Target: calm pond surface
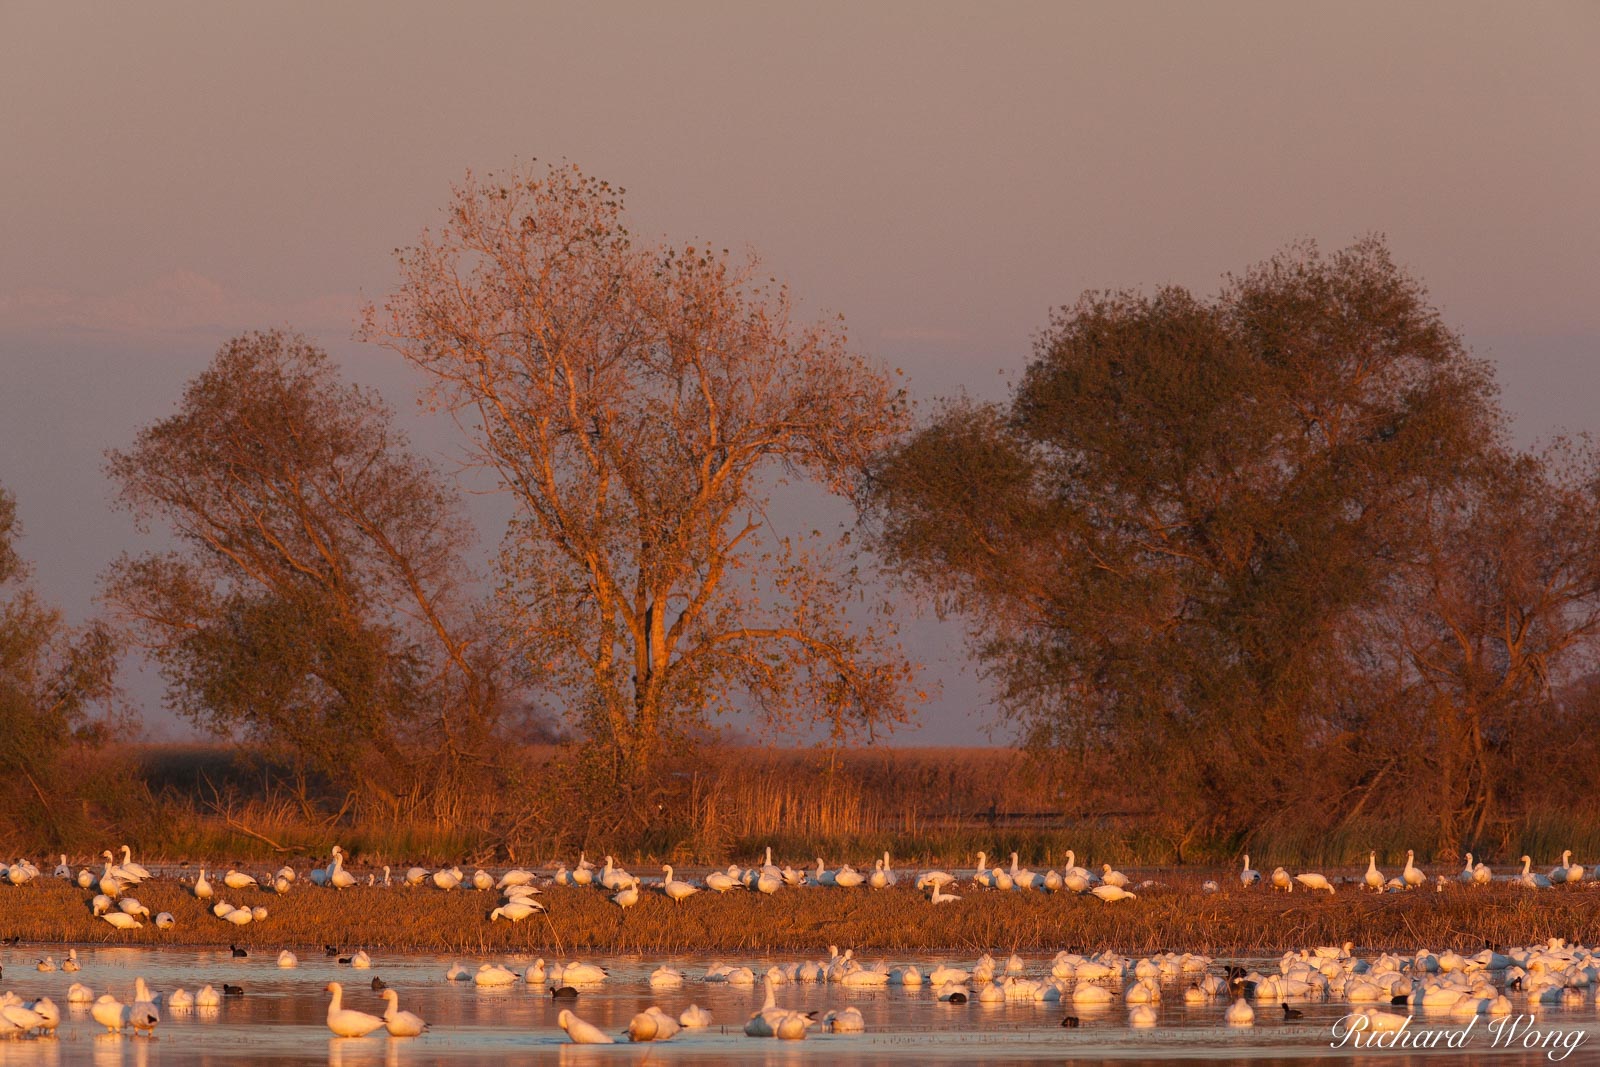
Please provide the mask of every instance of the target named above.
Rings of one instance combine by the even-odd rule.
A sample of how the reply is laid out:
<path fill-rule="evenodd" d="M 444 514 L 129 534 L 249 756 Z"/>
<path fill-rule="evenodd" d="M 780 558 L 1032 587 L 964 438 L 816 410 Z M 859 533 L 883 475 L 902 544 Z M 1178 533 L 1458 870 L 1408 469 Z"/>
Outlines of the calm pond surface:
<path fill-rule="evenodd" d="M 938 1002 L 931 988 L 858 990 L 823 984 L 788 983 L 778 989 L 780 1006 L 820 1012 L 854 1005 L 866 1019 L 866 1034 L 814 1034 L 802 1042 L 781 1042 L 745 1037 L 742 1024 L 761 1003 L 763 989 L 699 981 L 710 960 L 677 957 L 593 959 L 610 969 L 609 981 L 581 992 L 573 1010 L 613 1035 L 621 1035 L 633 1014 L 653 1003 L 675 1015 L 693 1002 L 712 1012 L 712 1028 L 684 1031 L 664 1044 L 573 1046 L 555 1023 L 559 1009 L 543 985 L 485 989 L 444 977 L 455 961 L 474 969 L 485 959 L 375 953 L 371 971 L 355 970 L 322 955 L 303 954 L 298 969 L 278 969 L 273 952 L 235 960 L 227 950 L 78 947 L 82 971 L 39 973 L 34 964 L 46 951 L 61 960 L 65 947 L 24 946 L 0 950 L 1 986 L 28 1000 L 48 995 L 62 1008 L 63 1022 L 55 1039 L 0 1040 L 0 1066 L 90 1064 L 95 1067 L 254 1064 L 370 1065 L 576 1063 L 772 1064 L 977 1063 L 1232 1061 L 1260 1067 L 1277 1062 L 1350 1060 L 1350 1050 L 1330 1050 L 1330 1027 L 1350 1009 L 1340 1002 L 1295 1002 L 1305 1018 L 1285 1024 L 1276 1003 L 1257 1003 L 1258 1025 L 1241 1030 L 1224 1024 L 1225 999 L 1197 1006 L 1182 1002 L 1188 978 L 1167 988 L 1157 1027 L 1134 1029 L 1121 1002 L 1098 1011 L 1049 1002 L 955 1005 Z M 75 981 L 128 1002 L 136 975 L 159 991 L 240 984 L 247 994 L 226 999 L 220 1009 L 165 1009 L 154 1039 L 106 1033 L 89 1017 L 88 1005 L 66 1005 L 67 988 Z M 346 1006 L 380 1015 L 384 1004 L 369 985 L 376 975 L 400 993 L 400 1006 L 428 1018 L 433 1029 L 421 1038 L 334 1038 L 326 1028 L 327 981 L 343 982 Z M 1600 1023 L 1592 997 L 1577 1007 L 1540 1006 L 1532 1026 L 1587 1035 L 1565 1063 L 1600 1061 Z M 1546 1053 L 1494 1048 L 1488 1019 L 1479 1019 L 1467 1050 L 1482 1062 L 1547 1063 Z M 689 976 L 681 988 L 651 990 L 646 976 L 662 962 L 677 966 Z M 1367 1051 L 1363 1062 L 1436 1061 L 1449 1053 Z M 1417 1027 L 1461 1030 L 1463 1021 L 1420 1014 Z M 795 957 L 729 958 L 724 961 L 763 969 Z M 1048 975 L 1049 957 L 1029 958 L 1029 975 Z M 520 972 L 531 959 L 504 956 L 497 960 Z M 940 959 L 889 959 L 930 969 Z M 952 953 L 941 961 L 971 967 L 972 959 Z M 1512 995 L 1518 1013 L 1536 1013 L 1525 999 Z M 1067 1013 L 1082 1020 L 1077 1030 L 1058 1025 Z M 1266 969 L 1267 960 L 1219 961 L 1244 963 Z"/>

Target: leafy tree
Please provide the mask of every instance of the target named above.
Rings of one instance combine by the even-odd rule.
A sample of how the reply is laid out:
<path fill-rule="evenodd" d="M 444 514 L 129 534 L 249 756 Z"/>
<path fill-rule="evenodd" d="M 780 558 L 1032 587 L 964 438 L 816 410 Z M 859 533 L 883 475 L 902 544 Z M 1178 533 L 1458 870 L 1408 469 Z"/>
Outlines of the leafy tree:
<path fill-rule="evenodd" d="M 467 182 L 455 192 L 444 228 L 399 253 L 400 284 L 383 309 L 369 309 L 367 337 L 389 345 L 432 378 L 431 398 L 467 424 L 481 461 L 496 472 L 518 507 L 503 550 L 504 599 L 529 660 L 551 692 L 570 704 L 614 780 L 641 783 L 666 741 L 723 709 L 750 706 L 776 722 L 823 720 L 839 734 L 891 724 L 905 717 L 911 669 L 889 642 L 887 622 L 853 627 L 842 606 L 861 591 L 848 544 L 767 536 L 764 512 L 773 479 L 800 477 L 849 493 L 869 456 L 904 425 L 903 401 L 885 374 L 848 350 L 840 328 L 795 324 L 787 291 L 759 282 L 756 266 L 700 246 L 672 247 L 636 241 L 624 225 L 622 191 L 568 167 Z"/>
<path fill-rule="evenodd" d="M 0 809 L 10 813 L 37 813 L 58 837 L 63 833 L 62 816 L 49 801 L 58 759 L 70 742 L 101 740 L 110 721 L 103 713 L 115 693 L 116 645 L 107 629 L 95 621 L 79 629 L 66 626 L 59 611 L 42 603 L 27 581 L 27 567 L 14 546 L 21 533 L 14 498 L 0 486 L 0 739 Z"/>
<path fill-rule="evenodd" d="M 453 492 L 430 465 L 410 452 L 377 394 L 341 381 L 325 353 L 296 336 L 271 332 L 242 335 L 223 346 L 210 366 L 188 385 L 177 413 L 143 429 L 130 449 L 109 453 L 109 473 L 120 486 L 120 502 L 144 524 L 160 519 L 178 542 L 174 551 L 119 560 L 105 588 L 163 669 L 172 706 L 202 727 L 268 743 L 399 815 L 402 805 L 449 796 L 450 787 L 494 758 L 494 729 L 508 679 L 491 629 L 478 617 L 462 556 L 475 539 Z"/>
<path fill-rule="evenodd" d="M 1501 423 L 1489 370 L 1469 355 L 1378 240 L 1369 240 L 1329 256 L 1298 246 L 1228 282 L 1213 300 L 1173 287 L 1154 293 L 1090 293 L 1054 317 L 1009 405 L 953 404 L 880 462 L 872 484 L 871 513 L 878 543 L 902 576 L 970 620 L 975 650 L 997 682 L 1004 706 L 1036 746 L 1076 748 L 1157 787 L 1158 810 L 1180 845 L 1207 829 L 1255 826 L 1300 796 L 1309 772 L 1320 783 L 1358 780 L 1356 746 L 1370 720 L 1373 678 L 1355 666 L 1375 613 L 1389 602 L 1396 561 L 1409 558 L 1427 525 L 1419 500 L 1500 439 Z"/>

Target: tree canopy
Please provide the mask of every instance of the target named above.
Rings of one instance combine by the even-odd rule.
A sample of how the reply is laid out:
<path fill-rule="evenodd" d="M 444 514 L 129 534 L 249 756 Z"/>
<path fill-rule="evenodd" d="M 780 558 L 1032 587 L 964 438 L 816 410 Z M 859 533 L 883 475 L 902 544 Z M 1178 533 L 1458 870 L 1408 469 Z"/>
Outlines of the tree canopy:
<path fill-rule="evenodd" d="M 867 501 L 875 541 L 903 578 L 969 619 L 974 646 L 1009 713 L 1035 745 L 1091 753 L 1152 786 L 1176 836 L 1258 826 L 1299 804 L 1309 774 L 1323 808 L 1352 810 L 1397 763 L 1384 750 L 1397 731 L 1418 739 L 1404 761 L 1409 782 L 1426 781 L 1418 756 L 1444 750 L 1421 739 L 1418 709 L 1476 707 L 1481 640 L 1498 643 L 1492 690 L 1519 706 L 1552 698 L 1535 671 L 1505 665 L 1526 653 L 1480 624 L 1515 601 L 1541 636 L 1528 638 L 1539 649 L 1567 649 L 1591 632 L 1594 590 L 1578 549 L 1596 528 L 1592 475 L 1561 475 L 1545 460 L 1510 450 L 1491 372 L 1443 323 L 1421 288 L 1374 238 L 1330 255 L 1299 245 L 1226 282 L 1209 300 L 1182 289 L 1088 294 L 1053 317 L 1008 404 L 951 403 L 878 462 Z M 1458 808 L 1480 814 L 1486 801 L 1463 783 L 1464 767 L 1440 772 L 1455 782 L 1437 810 L 1444 839 L 1462 833 Z M 1449 758 L 1488 775 L 1485 759 L 1451 746 Z"/>
<path fill-rule="evenodd" d="M 51 804 L 57 760 L 72 741 L 99 741 L 109 721 L 109 703 L 116 693 L 115 677 L 118 649 L 110 630 L 96 620 L 80 627 L 69 626 L 59 611 L 43 602 L 28 582 L 28 567 L 16 546 L 21 534 L 15 498 L 0 485 L 0 739 L 0 811 L 36 820 L 58 837 L 65 832 L 60 820 L 68 815 Z"/>
<path fill-rule="evenodd" d="M 571 707 L 618 781 L 639 781 L 668 740 L 723 709 L 743 708 L 780 723 L 821 720 L 840 735 L 892 725 L 907 714 L 911 668 L 896 649 L 887 620 L 851 618 L 843 604 L 862 592 L 849 545 L 817 537 L 773 536 L 764 514 L 773 479 L 802 478 L 848 494 L 877 449 L 905 426 L 905 404 L 887 374 L 850 350 L 836 325 L 797 323 L 787 290 L 761 278 L 758 268 L 698 243 L 679 246 L 638 240 L 625 225 L 622 190 L 567 166 L 468 180 L 455 191 L 444 226 L 398 254 L 401 283 L 383 307 L 369 309 L 366 331 L 429 375 L 432 400 L 458 417 L 518 508 L 503 551 L 503 597 L 528 660 L 546 687 Z"/>
<path fill-rule="evenodd" d="M 508 693 L 504 657 L 476 602 L 463 556 L 474 540 L 455 493 L 391 426 L 391 413 L 374 392 L 342 382 L 326 354 L 297 336 L 269 332 L 243 335 L 222 346 L 212 364 L 186 387 L 178 412 L 143 429 L 129 449 L 109 453 L 109 472 L 120 488 L 119 501 L 143 523 L 159 520 L 178 542 L 172 551 L 119 559 L 108 578 L 106 592 L 162 668 L 173 708 L 216 733 L 253 738 L 397 813 L 404 797 L 413 805 L 447 792 L 453 779 L 493 760 L 493 728 Z"/>

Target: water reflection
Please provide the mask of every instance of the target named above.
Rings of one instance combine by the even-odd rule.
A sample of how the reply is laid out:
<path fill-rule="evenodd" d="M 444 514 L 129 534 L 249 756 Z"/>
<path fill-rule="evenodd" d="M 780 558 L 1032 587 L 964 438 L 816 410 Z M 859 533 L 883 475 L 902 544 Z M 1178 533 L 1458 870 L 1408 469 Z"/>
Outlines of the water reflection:
<path fill-rule="evenodd" d="M 67 1009 L 58 1039 L 0 1040 L 0 1066 L 227 1067 L 237 1064 L 421 1067 L 434 1063 L 515 1067 L 532 1063 L 685 1065 L 763 1063 L 779 1067 L 848 1067 L 867 1063 L 1059 1062 L 1063 1059 L 1114 1059 L 1126 1067 L 1141 1059 L 1205 1056 L 1249 1059 L 1259 1067 L 1279 1058 L 1329 1057 L 1327 1028 L 1349 1008 L 1337 1002 L 1295 1002 L 1306 1017 L 1287 1025 L 1276 1002 L 1257 1004 L 1257 1026 L 1237 1031 L 1223 1026 L 1224 999 L 1192 1004 L 1182 998 L 1188 979 L 1164 986 L 1155 1028 L 1132 1028 L 1119 981 L 1104 982 L 1113 999 L 1097 1004 L 1015 1001 L 940 1003 L 932 988 L 853 989 L 811 984 L 783 984 L 777 998 L 782 1006 L 819 1013 L 852 1004 L 866 1018 L 867 1034 L 837 1035 L 814 1032 L 803 1042 L 761 1041 L 743 1036 L 744 1021 L 761 1003 L 761 988 L 698 981 L 704 962 L 678 958 L 605 960 L 613 980 L 583 989 L 575 1003 L 553 1003 L 543 985 L 488 988 L 443 979 L 451 958 L 383 956 L 369 975 L 307 954 L 298 970 L 279 970 L 270 951 L 239 961 L 224 953 L 84 947 L 82 972 L 73 976 L 22 970 L 9 973 L 7 985 L 26 998 L 47 995 Z M 167 1012 L 154 1039 L 100 1033 L 83 1004 L 67 1004 L 64 992 L 72 980 L 129 1001 L 135 976 L 143 975 L 157 991 L 228 983 L 246 989 L 217 1007 Z M 344 980 L 350 1007 L 379 1014 L 385 1005 L 369 985 L 374 974 L 399 991 L 402 1005 L 429 1020 L 434 1029 L 420 1039 L 332 1038 L 325 1027 L 327 981 Z M 573 1046 L 556 1027 L 555 1016 L 565 1006 L 619 1039 L 632 1015 L 653 1002 L 675 1016 L 693 1002 L 712 1012 L 713 1026 L 684 1033 L 662 1045 Z M 1594 1002 L 1540 1004 L 1515 993 L 1517 1012 L 1537 1012 L 1540 1025 L 1596 1030 L 1583 1053 L 1600 1048 Z M 645 978 L 661 962 L 680 967 L 692 976 L 681 988 L 651 990 Z M 1448 1012 L 1418 1013 L 1414 1027 L 1459 1027 Z M 737 961 L 763 972 L 773 959 Z M 0 951 L 0 964 L 13 964 L 24 954 Z M 1078 1017 L 1079 1028 L 1059 1027 L 1063 1015 Z M 1405 1063 L 1405 1056 L 1384 1055 L 1384 1067 Z M 520 971 L 532 962 L 532 956 L 506 962 Z M 1034 958 L 1030 971 L 1042 974 L 1048 961 Z"/>

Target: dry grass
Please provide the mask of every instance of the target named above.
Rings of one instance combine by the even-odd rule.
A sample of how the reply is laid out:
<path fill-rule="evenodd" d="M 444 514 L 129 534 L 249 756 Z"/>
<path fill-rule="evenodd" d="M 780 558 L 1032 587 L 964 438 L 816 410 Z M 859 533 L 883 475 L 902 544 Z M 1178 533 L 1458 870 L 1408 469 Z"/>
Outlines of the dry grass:
<path fill-rule="evenodd" d="M 769 845 L 785 857 L 869 857 L 888 849 L 902 865 L 970 866 L 979 850 L 1020 859 L 1038 870 L 1061 865 L 1067 850 L 1127 867 L 1177 865 L 1177 843 L 1158 815 L 1114 778 L 1034 760 L 1012 749 L 918 748 L 836 750 L 713 746 L 663 769 L 648 797 L 622 812 L 604 803 L 608 793 L 572 780 L 571 754 L 552 746 L 526 746 L 510 754 L 520 778 L 439 815 L 395 821 L 366 813 L 348 797 L 295 786 L 279 769 L 221 745 L 112 745 L 80 754 L 69 781 L 106 784 L 100 793 L 59 804 L 53 821 L 0 813 L 0 855 L 96 854 L 109 843 L 128 841 L 145 862 L 220 861 L 270 864 L 325 858 L 335 842 L 369 865 L 541 863 L 553 856 L 612 853 L 643 870 L 666 860 L 682 866 L 746 863 Z M 1405 807 L 1347 823 L 1340 812 L 1323 812 L 1248 835 L 1200 835 L 1185 842 L 1185 862 L 1222 866 L 1249 852 L 1258 867 L 1363 865 L 1369 848 L 1387 868 L 1398 865 L 1409 847 L 1432 859 L 1436 830 Z M 1526 851 L 1548 866 L 1570 847 L 1582 863 L 1600 855 L 1600 819 L 1589 805 L 1567 803 L 1529 809 L 1501 825 L 1477 857 L 1502 868 Z"/>
<path fill-rule="evenodd" d="M 1600 942 L 1600 893 L 1576 888 L 1533 892 L 1503 885 L 1373 896 L 1347 888 L 1334 896 L 1232 889 L 1208 896 L 1197 891 L 1198 880 L 1185 876 L 1169 888 L 1145 891 L 1138 900 L 1108 906 L 1091 897 L 967 890 L 960 902 L 934 907 L 907 885 L 888 890 L 784 890 L 774 896 L 700 893 L 678 906 L 652 890 L 636 907 L 623 911 L 598 890 L 552 886 L 543 896 L 551 915 L 513 924 L 486 921 L 496 894 L 395 888 L 359 888 L 338 892 L 301 885 L 284 898 L 258 891 L 219 894 L 238 904 L 266 904 L 269 919 L 240 928 L 221 922 L 175 881 L 155 881 L 135 890 L 150 910 L 173 912 L 176 928 L 117 931 L 90 915 L 87 892 L 50 880 L 19 888 L 0 887 L 0 936 L 47 944 L 241 945 L 272 953 L 283 947 L 320 951 L 322 945 L 439 952 L 571 954 L 825 952 L 829 943 L 884 954 L 995 950 L 1042 952 L 1065 948 L 1146 953 L 1168 949 L 1224 955 L 1272 955 L 1288 949 L 1351 940 L 1364 949 L 1452 948 L 1462 952 L 1558 937 L 1590 944 Z"/>

